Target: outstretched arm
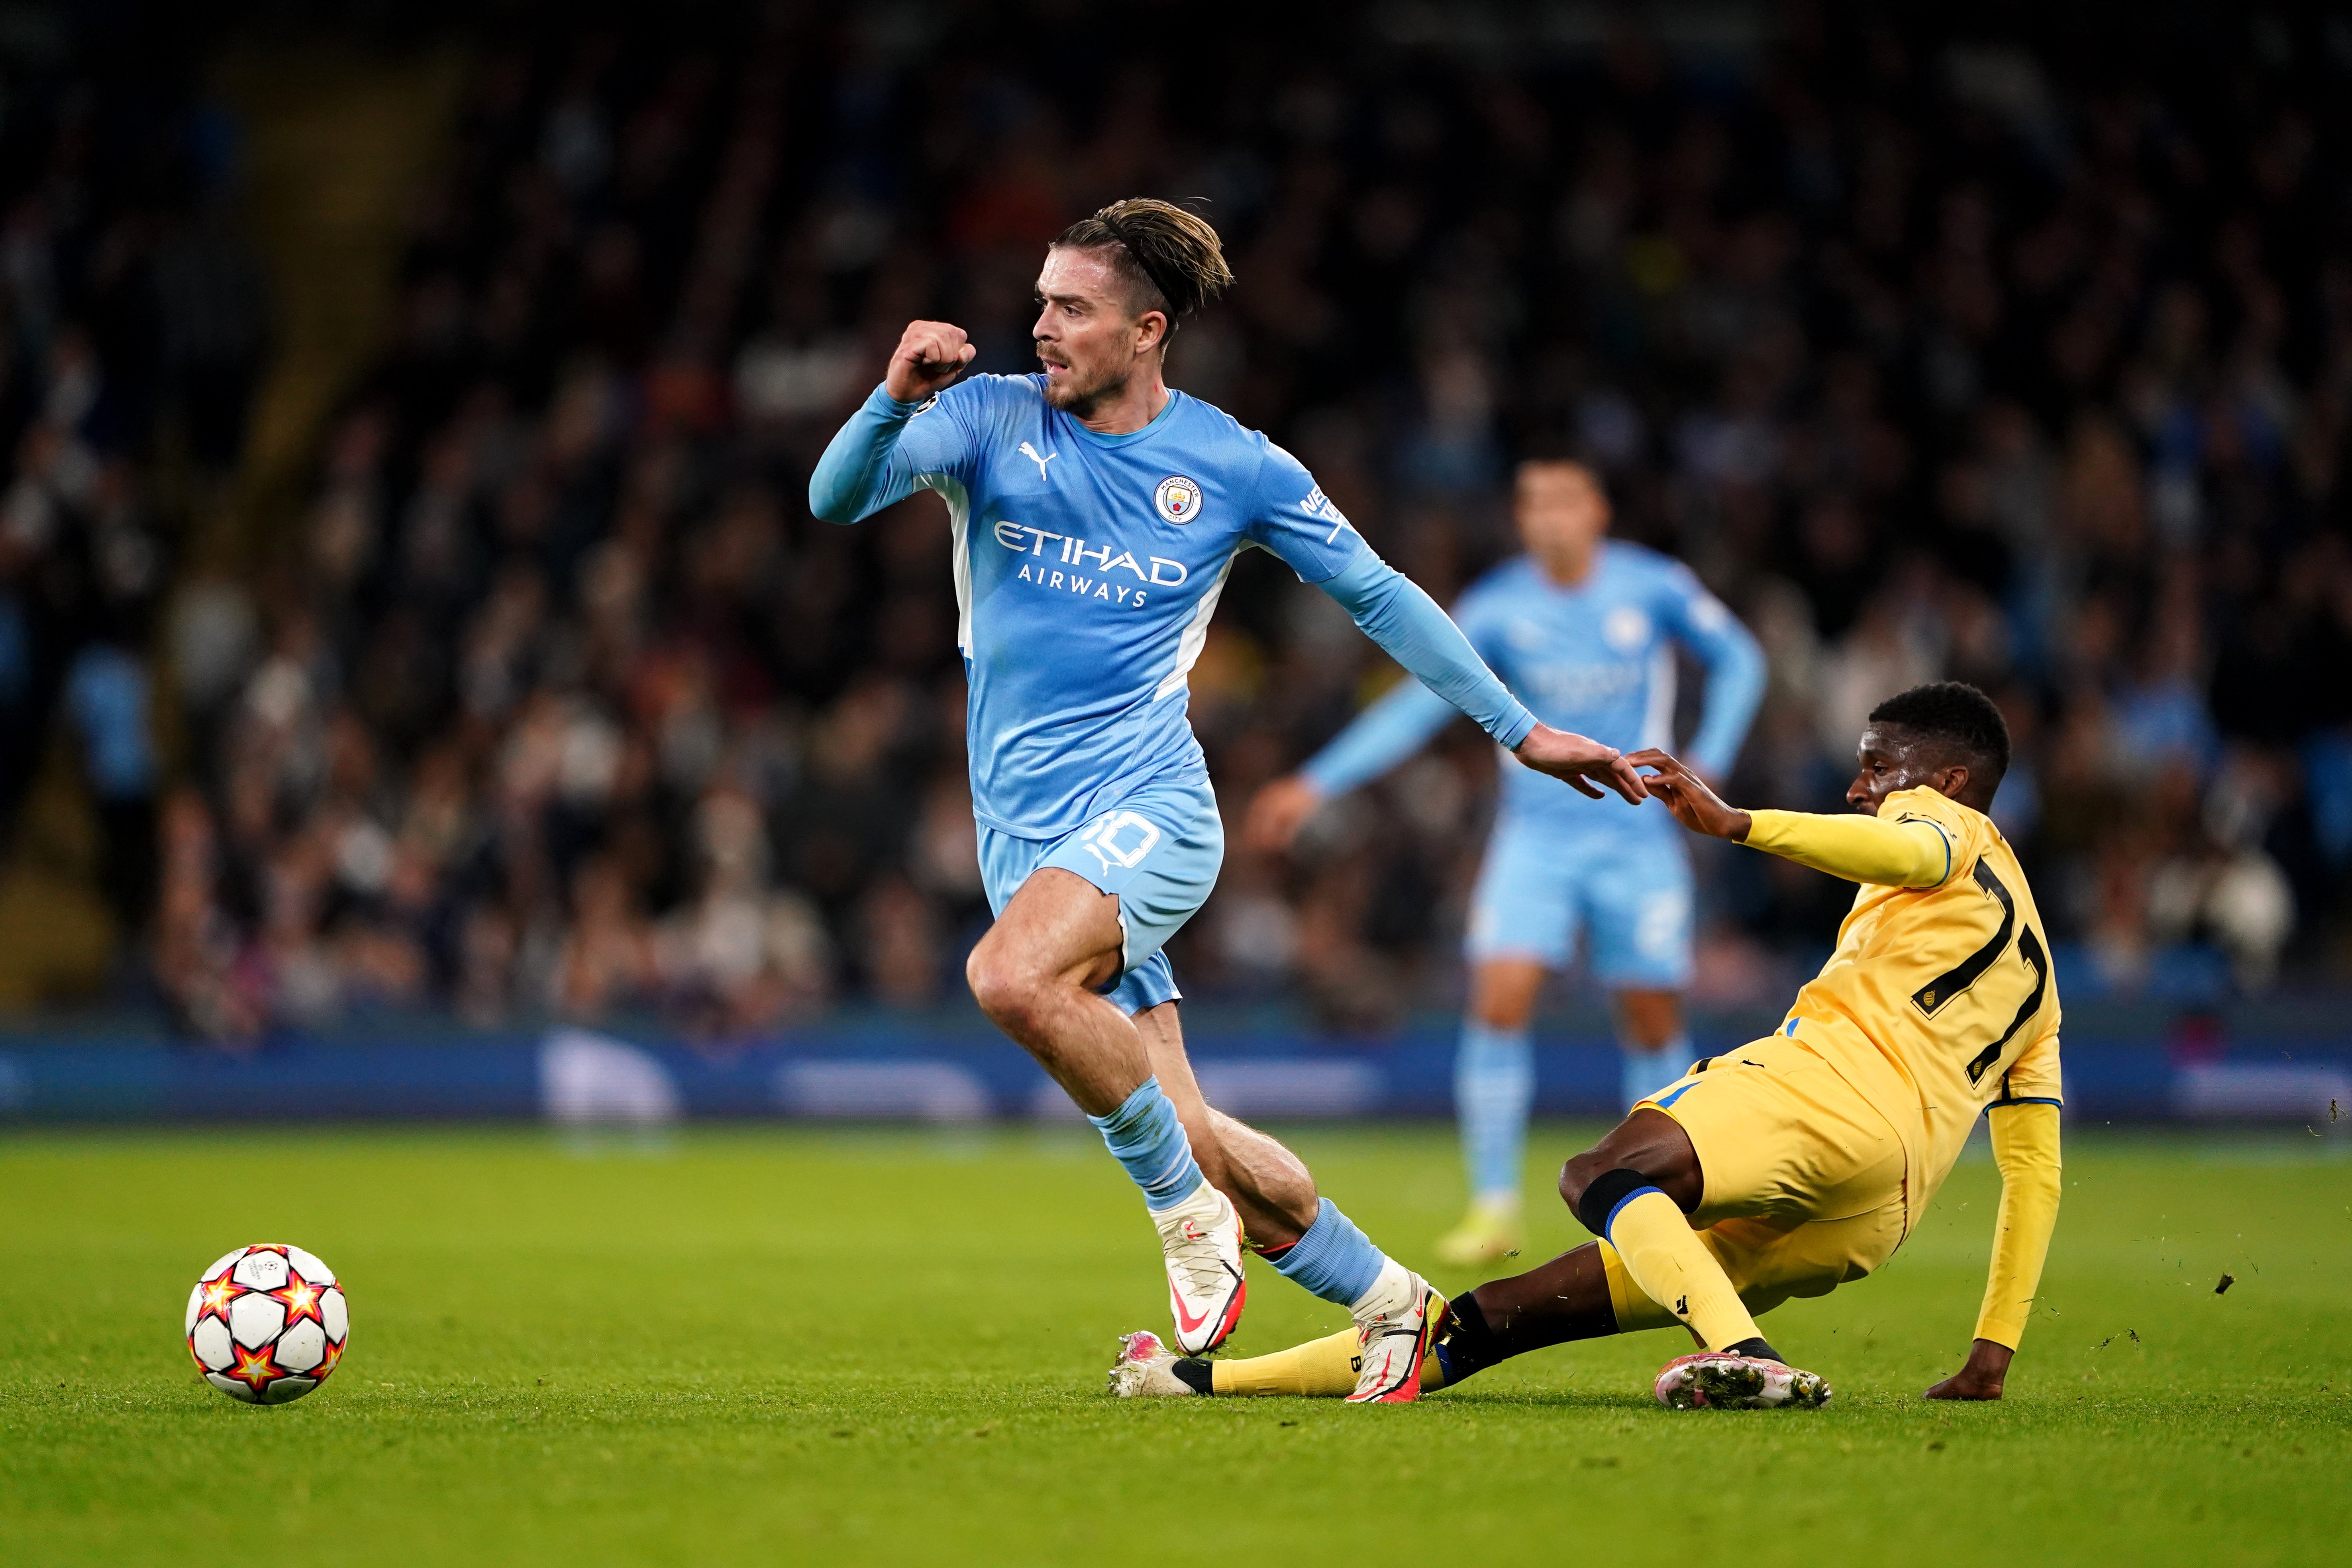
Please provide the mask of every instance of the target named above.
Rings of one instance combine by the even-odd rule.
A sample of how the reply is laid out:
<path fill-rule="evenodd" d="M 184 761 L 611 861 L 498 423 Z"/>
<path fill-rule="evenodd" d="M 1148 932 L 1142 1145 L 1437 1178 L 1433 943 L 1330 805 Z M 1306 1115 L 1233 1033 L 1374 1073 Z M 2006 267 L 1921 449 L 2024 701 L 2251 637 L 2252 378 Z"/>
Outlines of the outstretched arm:
<path fill-rule="evenodd" d="M 1663 751 L 1650 750 L 1628 757 L 1635 766 L 1655 770 L 1646 784 L 1685 826 L 1695 831 L 1743 843 L 1852 881 L 1915 889 L 1935 888 L 1949 877 L 1953 863 L 1952 846 L 1942 828 L 1923 817 L 1892 821 L 1858 814 L 1836 816 L 1765 809 L 1749 812 L 1729 807 L 1683 763 Z"/>
<path fill-rule="evenodd" d="M 1461 631 L 1428 595 L 1365 547 L 1344 568 L 1318 585 L 1348 610 L 1361 629 L 1424 685 L 1463 711 L 1528 765 L 1565 780 L 1583 794 L 1599 798 L 1593 780 L 1635 803 L 1644 797 L 1642 781 L 1615 749 L 1541 725 L 1487 668 Z"/>
<path fill-rule="evenodd" d="M 812 514 L 837 524 L 852 524 L 912 493 L 921 474 L 945 454 L 907 451 L 901 440 L 908 422 L 930 397 L 952 382 L 977 353 L 961 330 L 946 323 L 918 321 L 909 324 L 894 352 L 884 381 L 830 441 L 810 479 L 809 497 Z"/>
<path fill-rule="evenodd" d="M 1994 1105 L 1988 1112 L 1994 1156 L 2003 1182 L 1992 1258 L 1971 1354 L 1960 1372 L 1927 1390 L 1927 1398 L 1990 1400 L 2001 1398 L 2005 1374 L 2035 1299 L 2062 1194 L 2059 1107 L 2042 1101 Z"/>
<path fill-rule="evenodd" d="M 1517 745 L 1537 726 L 1535 718 L 1503 685 L 1481 659 L 1459 628 L 1424 592 L 1388 564 L 1370 548 L 1360 548 L 1346 566 L 1317 585 L 1348 610 L 1360 627 L 1428 689 L 1467 715 L 1507 748 Z"/>

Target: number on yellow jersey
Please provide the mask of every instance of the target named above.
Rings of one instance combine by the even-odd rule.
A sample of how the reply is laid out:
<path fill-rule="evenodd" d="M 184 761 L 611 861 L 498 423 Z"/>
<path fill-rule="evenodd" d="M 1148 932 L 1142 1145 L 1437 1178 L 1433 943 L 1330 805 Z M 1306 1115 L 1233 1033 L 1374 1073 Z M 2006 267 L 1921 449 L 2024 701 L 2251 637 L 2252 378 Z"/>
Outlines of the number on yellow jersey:
<path fill-rule="evenodd" d="M 1972 988 L 2006 951 L 2018 926 L 2015 899 L 1990 865 L 1979 859 L 1973 869 L 1973 879 L 2001 907 L 2001 919 L 1994 935 L 1958 963 L 1913 994 L 1911 1001 L 1930 1018 L 1953 998 Z M 2029 922 L 2016 942 L 2020 958 L 2034 976 L 2032 986 L 2006 1029 L 1969 1064 L 1966 1071 L 1972 1086 L 1979 1081 L 2021 1027 L 2039 1010 L 2047 989 L 2050 969 L 2044 943 Z"/>

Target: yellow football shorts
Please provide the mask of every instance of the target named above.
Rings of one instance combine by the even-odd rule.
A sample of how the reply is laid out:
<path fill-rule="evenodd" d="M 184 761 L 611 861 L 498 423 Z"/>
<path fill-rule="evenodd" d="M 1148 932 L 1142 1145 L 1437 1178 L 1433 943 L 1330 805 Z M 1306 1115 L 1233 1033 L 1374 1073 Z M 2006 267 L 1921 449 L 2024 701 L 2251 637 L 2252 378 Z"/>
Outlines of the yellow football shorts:
<path fill-rule="evenodd" d="M 1635 1108 L 1659 1110 L 1683 1126 L 1697 1154 L 1704 1176 L 1703 1195 L 1691 1221 L 1752 1314 L 1760 1314 L 1791 1297 L 1814 1297 L 1873 1272 L 1895 1250 L 1905 1234 L 1906 1157 L 1892 1125 L 1823 1060 L 1790 1038 L 1774 1036 L 1706 1061 Z M 1674 1316 L 1643 1294 L 1605 1239 L 1600 1246 L 1620 1330 L 1673 1325 Z"/>

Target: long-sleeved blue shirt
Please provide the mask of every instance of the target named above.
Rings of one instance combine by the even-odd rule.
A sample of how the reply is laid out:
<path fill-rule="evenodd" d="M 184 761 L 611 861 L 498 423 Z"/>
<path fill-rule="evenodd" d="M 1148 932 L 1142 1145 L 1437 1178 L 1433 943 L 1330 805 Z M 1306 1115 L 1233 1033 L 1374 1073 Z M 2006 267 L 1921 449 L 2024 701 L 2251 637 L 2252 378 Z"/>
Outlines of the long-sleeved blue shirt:
<path fill-rule="evenodd" d="M 1589 577 L 1574 587 L 1561 586 L 1524 555 L 1506 563 L 1474 584 L 1454 607 L 1455 619 L 1483 657 L 1542 721 L 1624 750 L 1669 745 L 1675 699 L 1675 643 L 1689 647 L 1708 669 L 1702 717 L 1685 756 L 1703 773 L 1721 773 L 1735 761 L 1764 687 L 1765 661 L 1754 638 L 1682 563 L 1636 544 L 1604 541 Z M 1403 683 L 1369 709 L 1306 764 L 1305 772 L 1326 794 L 1340 794 L 1386 772 L 1426 742 L 1450 717 L 1450 710 L 1412 683 Z M 1507 767 L 1502 775 L 1502 809 L 1567 826 L 1608 830 L 1672 829 L 1663 812 L 1629 810 L 1618 800 L 1591 801 L 1524 768 Z"/>
<path fill-rule="evenodd" d="M 809 484 L 812 511 L 831 522 L 852 523 L 926 487 L 948 501 L 961 645 L 969 676 L 968 740 L 975 816 L 984 825 L 1019 837 L 1045 839 L 1071 831 L 1153 779 L 1205 766 L 1188 721 L 1188 681 L 1235 554 L 1249 545 L 1267 549 L 1337 599 L 1387 652 L 1507 747 L 1520 742 L 1536 723 L 1429 596 L 1381 561 L 1289 453 L 1209 405 L 1177 391 L 1151 424 L 1128 435 L 1102 436 L 1045 401 L 1042 376 L 973 376 L 919 405 L 898 403 L 879 387 L 830 443 Z"/>

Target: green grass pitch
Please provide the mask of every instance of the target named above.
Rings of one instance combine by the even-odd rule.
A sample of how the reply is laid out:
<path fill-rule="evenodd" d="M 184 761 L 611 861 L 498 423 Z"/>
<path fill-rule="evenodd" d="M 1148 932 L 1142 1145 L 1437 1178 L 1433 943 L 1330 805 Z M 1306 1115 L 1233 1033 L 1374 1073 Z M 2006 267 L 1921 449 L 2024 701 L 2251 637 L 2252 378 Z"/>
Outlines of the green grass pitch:
<path fill-rule="evenodd" d="M 665 1146 L 577 1145 L 543 1131 L 18 1132 L 1 1142 L 0 1563 L 134 1563 L 289 1557 L 331 1563 L 2352 1563 L 2345 1479 L 2352 1456 L 2352 1141 L 2307 1134 L 2217 1141 L 2071 1131 L 2066 1202 L 2039 1314 L 1999 1406 L 1926 1405 L 1916 1395 L 1964 1352 L 1979 1290 L 1997 1181 L 1979 1150 L 1882 1275 L 1768 1320 L 1776 1344 L 1833 1380 L 1837 1403 L 1822 1413 L 1667 1413 L 1648 1399 L 1649 1375 L 1682 1345 L 1664 1332 L 1548 1351 L 1412 1406 L 1356 1409 L 1328 1400 L 1114 1402 L 1099 1391 L 1118 1331 L 1166 1325 L 1153 1240 L 1131 1188 L 1081 1130 L 934 1133 L 751 1129 L 687 1131 Z M 220 1251 L 254 1239 L 299 1242 L 340 1270 L 352 1299 L 352 1349 L 333 1382 L 299 1405 L 238 1406 L 197 1381 L 179 1334 L 187 1289 Z M 1412 1259 L 1451 1216 L 1459 1192 L 1450 1137 L 1435 1127 L 1301 1130 L 1296 1144 L 1374 1237 Z M 1255 1264 L 1241 1349 L 1268 1350 L 1344 1321 Z M 1536 1248 L 1572 1244 L 1574 1225 L 1553 1201 L 1537 1205 Z M 1550 1164 L 1591 1129 L 1539 1128 L 1534 1164 Z"/>

